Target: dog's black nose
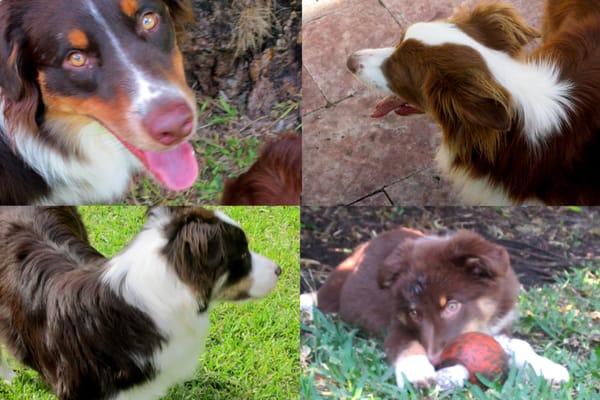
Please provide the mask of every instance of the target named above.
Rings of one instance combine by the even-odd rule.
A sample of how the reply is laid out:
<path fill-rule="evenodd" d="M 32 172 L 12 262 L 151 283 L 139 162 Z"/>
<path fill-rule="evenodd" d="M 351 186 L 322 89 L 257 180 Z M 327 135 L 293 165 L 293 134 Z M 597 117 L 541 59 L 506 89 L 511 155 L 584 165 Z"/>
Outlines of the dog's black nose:
<path fill-rule="evenodd" d="M 358 69 L 359 71 L 360 65 L 359 58 L 355 55 L 353 54 L 348 58 L 347 63 L 347 68 L 353 73 L 357 73 Z"/>
<path fill-rule="evenodd" d="M 278 266 L 275 270 L 275 272 L 276 276 L 280 276 L 282 272 L 282 269 Z"/>

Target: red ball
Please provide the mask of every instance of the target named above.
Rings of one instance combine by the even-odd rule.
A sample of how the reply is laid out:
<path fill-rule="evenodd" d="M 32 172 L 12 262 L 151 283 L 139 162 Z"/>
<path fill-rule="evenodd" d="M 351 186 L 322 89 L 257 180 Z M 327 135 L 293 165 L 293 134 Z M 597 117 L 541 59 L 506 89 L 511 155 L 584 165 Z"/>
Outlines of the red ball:
<path fill-rule="evenodd" d="M 469 380 L 473 383 L 479 383 L 476 374 L 480 374 L 490 380 L 494 380 L 499 377 L 503 378 L 507 373 L 509 366 L 508 356 L 498 342 L 491 336 L 482 333 L 470 332 L 458 336 L 455 340 L 445 347 L 440 358 L 438 368 L 442 368 L 458 364 L 463 365 L 469 372 Z"/>

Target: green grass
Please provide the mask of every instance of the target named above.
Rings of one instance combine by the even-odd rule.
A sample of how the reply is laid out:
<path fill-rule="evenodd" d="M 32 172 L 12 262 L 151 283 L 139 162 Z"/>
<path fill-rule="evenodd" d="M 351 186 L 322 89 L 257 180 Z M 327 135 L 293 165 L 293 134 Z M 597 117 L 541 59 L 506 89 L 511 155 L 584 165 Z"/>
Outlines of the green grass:
<path fill-rule="evenodd" d="M 211 326 L 205 352 L 199 361 L 197 372 L 194 379 L 172 389 L 165 400 L 230 399 L 288 399 L 297 398 L 299 390 L 298 377 L 301 371 L 298 364 L 299 332 L 298 310 L 299 276 L 299 209 L 295 207 L 219 207 L 240 223 L 248 235 L 251 249 L 276 261 L 283 268 L 283 274 L 275 290 L 264 299 L 240 304 L 219 304 L 211 312 Z M 144 220 L 145 207 L 115 207 L 79 207 L 86 224 L 92 244 L 105 255 L 112 256 L 137 233 Z M 46 391 L 37 373 L 25 368 L 20 368 L 11 385 L 0 383 L 0 400 L 56 400 Z"/>
<path fill-rule="evenodd" d="M 387 364 L 379 341 L 362 337 L 357 330 L 338 320 L 315 311 L 313 323 L 302 324 L 302 348 L 304 371 L 301 381 L 301 397 L 307 399 L 329 398 L 334 399 L 546 399 L 584 400 L 600 399 L 600 275 L 597 265 L 583 269 L 575 270 L 561 278 L 560 283 L 532 289 L 521 296 L 520 305 L 522 316 L 516 326 L 516 333 L 531 343 L 536 351 L 567 367 L 571 375 L 571 381 L 559 388 L 553 388 L 542 379 L 535 376 L 528 369 L 521 371 L 512 368 L 504 385 L 491 383 L 485 390 L 471 384 L 464 389 L 446 393 L 440 393 L 434 389 L 421 391 L 412 389 L 402 392 L 396 387 L 394 372 Z"/>

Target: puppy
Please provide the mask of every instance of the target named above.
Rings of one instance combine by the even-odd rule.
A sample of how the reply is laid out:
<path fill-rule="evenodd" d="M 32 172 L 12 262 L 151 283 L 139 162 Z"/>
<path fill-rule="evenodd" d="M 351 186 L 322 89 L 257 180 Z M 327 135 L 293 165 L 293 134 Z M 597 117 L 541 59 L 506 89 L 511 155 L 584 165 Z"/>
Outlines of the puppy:
<path fill-rule="evenodd" d="M 565 382 L 570 378 L 566 369 L 535 353 L 526 342 L 507 336 L 511 324 L 516 315 L 517 298 L 520 286 L 505 249 L 486 240 L 473 232 L 460 231 L 450 236 L 431 236 L 409 229 L 398 229 L 384 233 L 358 247 L 353 254 L 339 265 L 317 293 L 318 308 L 325 313 L 337 313 L 343 320 L 359 327 L 372 336 L 385 337 L 384 346 L 388 360 L 394 366 L 398 388 L 404 388 L 405 380 L 417 386 L 426 386 L 443 379 L 450 387 L 463 386 L 468 376 L 464 367 L 460 366 L 441 371 L 436 375 L 435 365 L 439 363 L 442 349 L 459 335 L 466 332 L 479 332 L 495 336 L 517 366 L 531 365 L 536 373 L 553 382 Z M 310 304 L 310 298 L 305 296 L 301 303 L 306 307 Z"/>
<path fill-rule="evenodd" d="M 198 208 L 159 208 L 151 210 L 141 232 L 114 258 L 105 258 L 89 244 L 84 226 L 74 208 L 0 208 L 0 339 L 19 361 L 38 371 L 60 400 L 103 399 L 156 399 L 164 395 L 170 386 L 192 377 L 207 334 L 210 306 L 219 301 L 237 301 L 263 297 L 274 288 L 281 270 L 273 261 L 249 251 L 247 237 L 239 225 L 223 214 Z"/>

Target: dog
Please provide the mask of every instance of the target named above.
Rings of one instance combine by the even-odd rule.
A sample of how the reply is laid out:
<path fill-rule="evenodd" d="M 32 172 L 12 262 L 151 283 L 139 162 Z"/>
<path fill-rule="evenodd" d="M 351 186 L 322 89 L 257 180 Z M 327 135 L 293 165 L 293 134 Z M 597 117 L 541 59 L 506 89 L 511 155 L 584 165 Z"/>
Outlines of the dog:
<path fill-rule="evenodd" d="M 302 140 L 300 135 L 291 133 L 284 135 L 280 138 L 269 142 L 263 149 L 259 158 L 247 172 L 234 179 L 230 179 L 226 181 L 221 204 L 228 205 L 300 205 L 302 182 Z"/>
<path fill-rule="evenodd" d="M 90 399 L 155 399 L 165 394 L 169 387 L 192 377 L 207 334 L 210 306 L 219 301 L 238 301 L 263 297 L 275 287 L 282 270 L 274 262 L 249 250 L 246 235 L 240 226 L 224 214 L 197 208 L 157 208 L 151 210 L 141 231 L 121 252 L 112 258 L 105 258 L 89 244 L 84 224 L 74 208 L 5 207 L 0 210 L 0 339 L 16 359 L 37 371 L 61 400 Z"/>
<path fill-rule="evenodd" d="M 448 236 L 431 236 L 411 229 L 401 228 L 384 233 L 361 245 L 335 269 L 316 294 L 303 295 L 300 306 L 309 311 L 314 299 L 321 312 L 338 314 L 341 319 L 360 328 L 370 336 L 385 338 L 384 347 L 388 359 L 395 369 L 397 384 L 401 389 L 405 387 L 405 380 L 418 387 L 444 382 L 445 387 L 452 388 L 464 385 L 470 375 L 462 365 L 435 370 L 444 347 L 464 332 L 478 332 L 493 335 L 519 368 L 529 364 L 535 373 L 555 383 L 568 382 L 569 374 L 565 368 L 535 353 L 527 342 L 509 337 L 510 326 L 517 314 L 517 301 L 520 285 L 510 263 L 508 254 L 504 248 L 490 242 L 470 231 L 460 231 Z"/>
<path fill-rule="evenodd" d="M 462 8 L 447 21 L 416 23 L 405 30 L 398 45 L 393 48 L 359 50 L 348 58 L 347 66 L 361 81 L 391 95 L 377 106 L 374 116 L 379 117 L 393 111 L 401 115 L 428 113 L 442 128 L 442 142 L 436 157 L 438 166 L 454 185 L 461 198 L 470 203 L 490 205 L 541 203 L 553 205 L 570 204 L 600 205 L 600 170 L 596 155 L 600 153 L 600 113 L 596 107 L 600 102 L 600 2 L 596 0 L 553 0 L 547 2 L 541 45 L 529 54 L 524 54 L 524 47 L 540 35 L 523 20 L 512 6 L 498 2 L 481 3 L 472 9 Z"/>
<path fill-rule="evenodd" d="M 143 169 L 168 190 L 183 190 L 191 186 L 198 176 L 198 165 L 189 138 L 195 132 L 197 115 L 195 97 L 185 80 L 182 55 L 177 44 L 184 24 L 192 18 L 190 0 L 122 0 L 116 1 L 84 0 L 75 2 L 62 0 L 0 0 L 0 185 L 0 204 L 45 204 L 68 205 L 113 202 L 126 193 L 133 175 Z"/>

